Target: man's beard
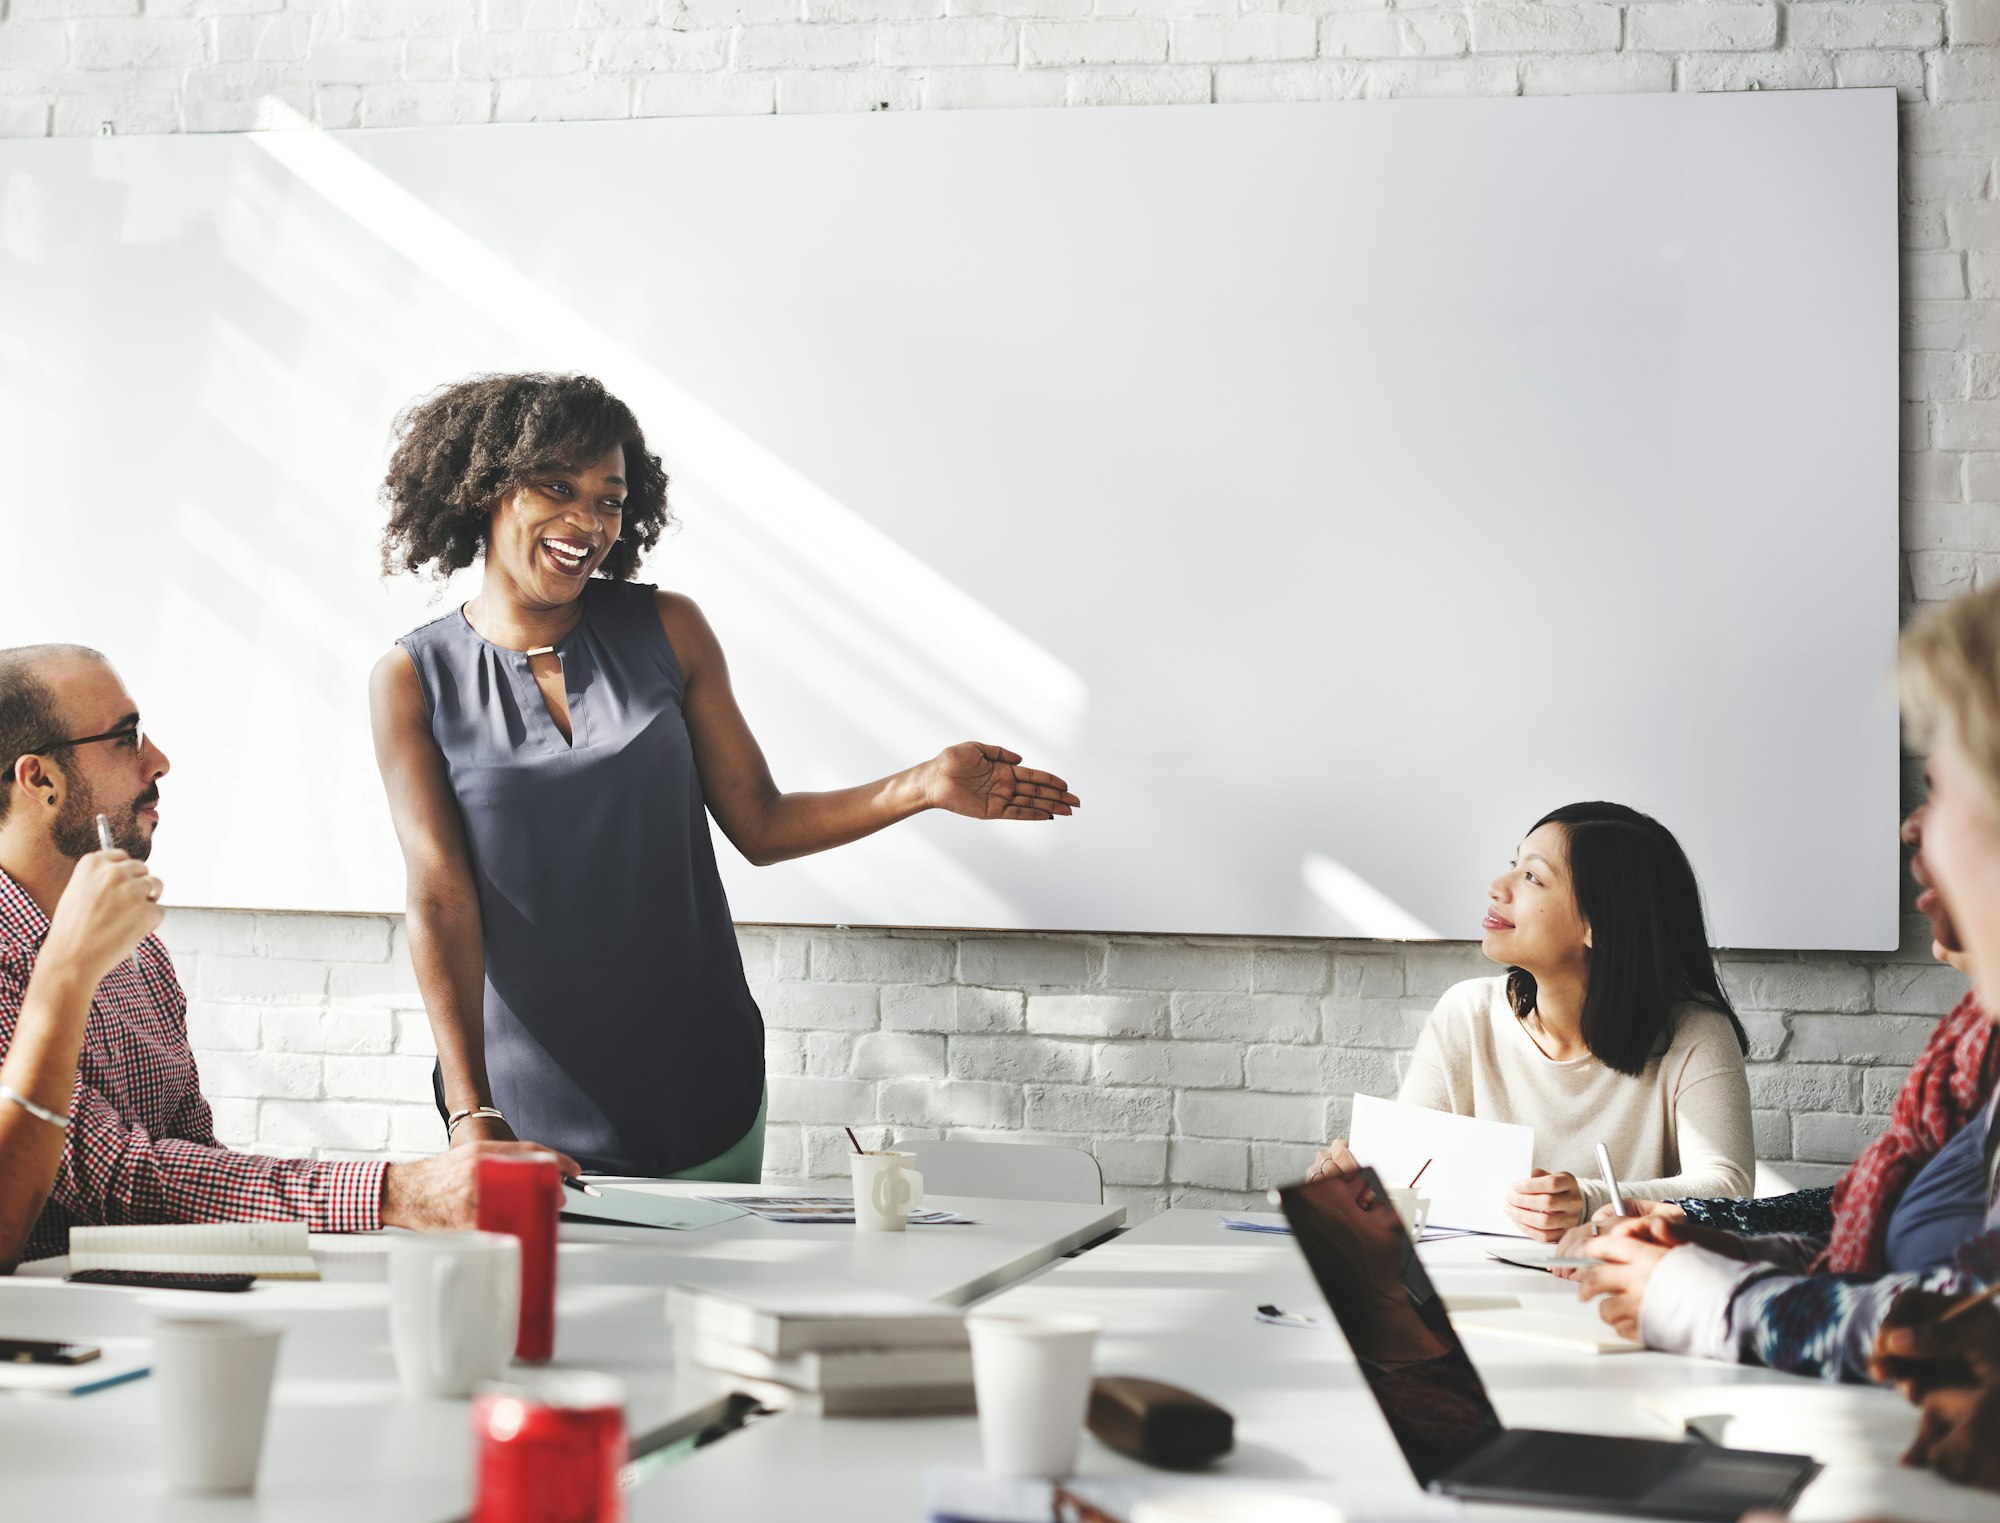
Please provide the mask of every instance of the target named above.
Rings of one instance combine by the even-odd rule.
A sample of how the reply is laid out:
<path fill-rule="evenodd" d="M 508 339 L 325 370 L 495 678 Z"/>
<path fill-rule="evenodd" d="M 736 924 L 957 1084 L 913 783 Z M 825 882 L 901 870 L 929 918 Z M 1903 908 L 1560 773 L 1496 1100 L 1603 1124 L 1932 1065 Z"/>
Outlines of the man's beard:
<path fill-rule="evenodd" d="M 60 809 L 52 831 L 54 844 L 64 856 L 75 859 L 101 849 L 95 822 L 98 813 L 104 813 L 111 828 L 114 844 L 135 859 L 145 861 L 150 855 L 151 841 L 141 830 L 136 817 L 138 808 L 155 800 L 158 792 L 152 788 L 122 809 L 114 811 L 101 808 L 91 787 L 78 779 Z"/>

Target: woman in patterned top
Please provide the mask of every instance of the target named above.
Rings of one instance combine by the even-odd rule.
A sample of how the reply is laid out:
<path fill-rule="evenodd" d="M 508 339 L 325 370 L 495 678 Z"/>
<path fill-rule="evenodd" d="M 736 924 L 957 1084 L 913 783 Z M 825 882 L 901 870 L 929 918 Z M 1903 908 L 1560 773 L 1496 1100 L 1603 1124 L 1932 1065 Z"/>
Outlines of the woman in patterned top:
<path fill-rule="evenodd" d="M 1762 1198 L 1728 1198 L 1636 1203 L 1640 1210 L 1763 1241 L 1750 1250 L 1751 1256 L 1822 1272 L 1874 1274 L 1924 1266 L 1948 1256 L 1983 1214 L 1983 1201 L 1939 1191 L 1954 1176 L 1953 1158 L 1935 1162 L 1957 1137 L 1959 1154 L 1970 1148 L 1963 1130 L 1982 1113 L 2000 1078 L 2000 1031 L 1970 992 L 1935 1028 L 1893 1103 L 1887 1127 L 1859 1156 L 1836 1186 Z M 1970 977 L 1970 960 L 1935 884 L 1923 849 L 1927 804 L 1919 803 L 1904 821 L 1900 838 L 1914 849 L 1909 868 L 1919 890 L 1916 906 L 1930 922 L 1933 957 Z M 1566 1239 L 1561 1253 L 1574 1255 L 1594 1229 L 1589 1223 Z"/>
<path fill-rule="evenodd" d="M 1970 1172 L 1987 1205 L 1984 1218 L 1947 1259 L 1928 1268 L 1885 1274 L 1794 1274 L 1731 1254 L 1727 1237 L 1654 1216 L 1602 1235 L 1582 1251 L 1604 1262 L 1583 1274 L 1582 1295 L 1606 1297 L 1605 1320 L 1640 1334 L 1650 1346 L 1764 1364 L 1832 1379 L 1895 1379 L 1926 1402 L 1924 1429 L 1911 1458 L 1951 1475 L 1994 1483 L 1994 1431 L 2000 1420 L 2000 1313 L 1986 1305 L 1942 1325 L 1941 1312 L 2000 1282 L 2000 1208 L 1994 1205 L 1995 1105 L 1991 1098 L 1976 1122 Z M 1932 791 L 1925 828 L 1926 861 L 1968 951 L 1984 1005 L 1995 1009 L 1992 969 L 2000 969 L 2000 682 L 2000 587 L 1954 602 L 1906 635 L 1902 660 L 1906 712 L 1914 735 L 1929 746 Z"/>

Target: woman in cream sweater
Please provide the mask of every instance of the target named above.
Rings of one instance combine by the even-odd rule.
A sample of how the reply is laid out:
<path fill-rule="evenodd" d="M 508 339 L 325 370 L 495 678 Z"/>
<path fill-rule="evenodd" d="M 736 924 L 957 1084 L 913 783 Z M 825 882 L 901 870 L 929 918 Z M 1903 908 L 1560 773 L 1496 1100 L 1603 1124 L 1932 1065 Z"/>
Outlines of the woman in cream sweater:
<path fill-rule="evenodd" d="M 1658 821 L 1622 805 L 1595 802 L 1569 805 L 1544 816 L 1522 842 L 1515 862 L 1489 886 L 1481 950 L 1509 970 L 1503 976 L 1462 982 L 1442 996 L 1417 1043 L 1397 1098 L 1406 1103 L 1535 1128 L 1535 1171 L 1510 1189 L 1505 1208 L 1530 1236 L 1553 1241 L 1607 1201 L 1594 1162 L 1594 1144 L 1606 1143 L 1625 1194 L 1641 1199 L 1749 1194 L 1753 1183 L 1754 1153 L 1743 1029 L 1720 986 L 1707 941 L 1698 884 L 1684 851 Z M 1343 1140 L 1320 1152 L 1313 1173 L 1355 1166 Z"/>

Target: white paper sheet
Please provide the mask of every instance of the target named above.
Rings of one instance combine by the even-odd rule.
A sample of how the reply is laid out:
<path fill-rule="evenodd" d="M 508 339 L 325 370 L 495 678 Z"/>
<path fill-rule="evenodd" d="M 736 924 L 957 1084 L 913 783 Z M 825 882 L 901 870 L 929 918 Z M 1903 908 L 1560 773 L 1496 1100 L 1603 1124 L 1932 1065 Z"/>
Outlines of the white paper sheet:
<path fill-rule="evenodd" d="M 1376 1169 L 1387 1186 L 1405 1186 L 1423 1170 L 1417 1189 L 1430 1200 L 1429 1221 L 1431 1225 L 1513 1236 L 1524 1236 L 1503 1208 L 1506 1188 L 1531 1174 L 1534 1132 L 1530 1127 L 1465 1117 L 1363 1095 L 1354 1096 L 1349 1145 L 1357 1160 Z"/>
<path fill-rule="evenodd" d="M 684 1197 L 598 1185 L 598 1196 L 588 1196 L 578 1192 L 564 1194 L 562 1213 L 563 1219 L 598 1224 L 631 1225 L 673 1230 L 697 1230 L 745 1214 L 738 1208 L 706 1199 Z"/>

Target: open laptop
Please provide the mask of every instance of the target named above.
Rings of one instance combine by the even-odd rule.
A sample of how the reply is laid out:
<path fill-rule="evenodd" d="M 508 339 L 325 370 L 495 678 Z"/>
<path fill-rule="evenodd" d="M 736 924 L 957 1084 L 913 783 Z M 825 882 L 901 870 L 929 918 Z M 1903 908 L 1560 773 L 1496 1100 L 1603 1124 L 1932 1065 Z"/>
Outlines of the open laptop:
<path fill-rule="evenodd" d="M 1278 1191 L 1283 1213 L 1413 1472 L 1427 1490 L 1460 1498 L 1733 1523 L 1747 1508 L 1787 1508 L 1820 1467 L 1809 1458 L 1650 1439 L 1504 1428 L 1374 1170 L 1364 1168 L 1354 1175 L 1324 1177 Z"/>

